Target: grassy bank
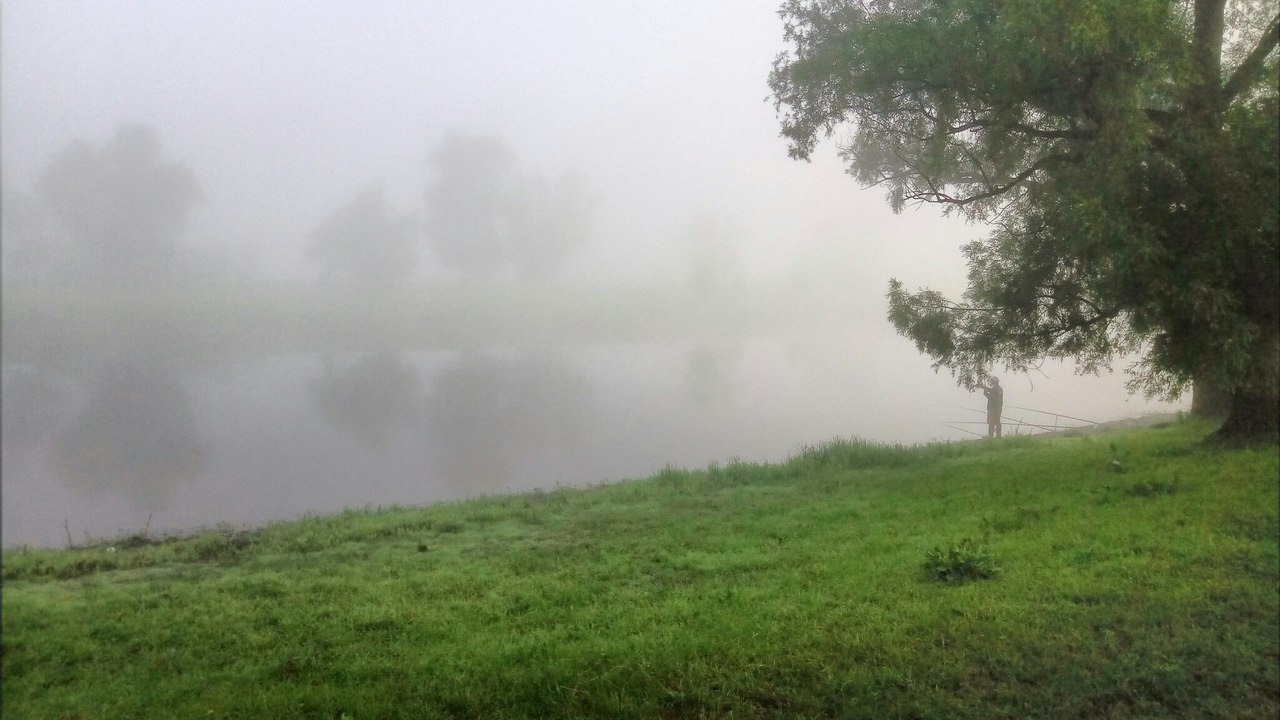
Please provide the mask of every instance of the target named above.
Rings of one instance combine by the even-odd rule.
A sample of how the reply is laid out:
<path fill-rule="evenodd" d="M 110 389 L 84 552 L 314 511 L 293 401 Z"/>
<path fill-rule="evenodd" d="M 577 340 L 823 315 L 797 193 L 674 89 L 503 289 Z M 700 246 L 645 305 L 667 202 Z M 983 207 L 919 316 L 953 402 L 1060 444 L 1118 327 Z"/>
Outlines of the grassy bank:
<path fill-rule="evenodd" d="M 1280 710 L 1280 569 L 1276 447 L 1222 450 L 1198 442 L 1210 428 L 1189 422 L 1156 429 L 904 448 L 838 441 L 803 450 L 781 465 L 730 463 L 696 471 L 668 469 L 648 479 L 581 490 L 558 490 L 415 509 L 367 510 L 276 525 L 252 532 L 211 532 L 159 544 L 137 537 L 90 549 L 6 551 L 3 557 L 3 701 L 7 718 L 798 718 L 1274 718 Z"/>

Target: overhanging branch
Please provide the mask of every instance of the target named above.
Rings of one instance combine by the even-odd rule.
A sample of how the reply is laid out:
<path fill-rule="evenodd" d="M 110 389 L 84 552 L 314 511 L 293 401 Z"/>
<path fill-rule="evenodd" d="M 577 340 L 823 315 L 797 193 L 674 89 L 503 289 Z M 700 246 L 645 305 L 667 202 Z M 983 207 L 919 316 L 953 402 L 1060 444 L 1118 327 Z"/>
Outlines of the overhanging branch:
<path fill-rule="evenodd" d="M 943 132 L 948 135 L 955 135 L 976 129 L 996 128 L 1019 134 L 1045 139 L 1059 139 L 1082 140 L 1092 139 L 1097 136 L 1097 132 L 1090 130 L 1082 130 L 1077 128 L 1058 130 L 1045 129 L 1022 123 L 1014 123 L 983 118 L 979 118 L 959 125 L 947 127 Z"/>
<path fill-rule="evenodd" d="M 1025 181 L 1046 165 L 1068 159 L 1071 155 L 1064 153 L 1043 156 L 1006 183 L 993 186 L 986 191 L 965 197 L 959 198 L 943 193 L 931 181 L 929 190 L 912 193 L 907 195 L 907 199 L 953 205 L 962 207 L 1006 193 Z"/>
<path fill-rule="evenodd" d="M 1244 60 L 1235 70 L 1222 88 L 1222 103 L 1226 106 L 1253 81 L 1254 77 L 1260 70 L 1266 58 L 1280 43 L 1280 15 L 1273 19 L 1255 47 Z"/>

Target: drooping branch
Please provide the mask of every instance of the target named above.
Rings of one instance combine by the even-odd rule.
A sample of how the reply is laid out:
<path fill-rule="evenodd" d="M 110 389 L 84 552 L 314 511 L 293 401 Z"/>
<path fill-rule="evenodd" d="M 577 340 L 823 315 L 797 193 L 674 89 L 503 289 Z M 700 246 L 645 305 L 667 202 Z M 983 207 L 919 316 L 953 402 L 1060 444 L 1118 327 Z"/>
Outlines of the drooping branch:
<path fill-rule="evenodd" d="M 971 387 L 995 361 L 1002 360 L 1008 369 L 1023 369 L 1051 357 L 1075 357 L 1086 371 L 1103 366 L 1115 353 L 1133 349 L 1128 326 L 1116 328 L 1114 324 L 1124 313 L 1120 308 L 1110 309 L 1075 292 L 1067 297 L 1037 292 L 1037 299 L 1073 304 L 1078 307 L 1041 307 L 1038 312 L 1010 313 L 1010 308 L 999 303 L 966 304 L 949 299 L 930 289 L 907 294 L 899 281 L 891 280 L 888 297 L 890 306 L 889 319 L 899 333 L 914 342 L 918 349 L 932 358 L 934 368 L 948 367 L 963 387 Z"/>
<path fill-rule="evenodd" d="M 978 118 L 968 122 L 945 128 L 944 133 L 948 135 L 956 135 L 972 130 L 994 128 L 1020 134 L 1043 139 L 1055 139 L 1086 140 L 1096 138 L 1097 132 L 1090 130 L 1083 130 L 1078 128 L 1055 130 L 1040 128 L 1023 123 L 1016 123 L 985 118 Z"/>
<path fill-rule="evenodd" d="M 958 313 L 987 313 L 1000 312 L 1003 308 L 993 307 L 987 307 L 964 305 L 943 299 L 941 302 L 935 303 L 920 302 L 918 306 L 923 309 L 930 310 L 940 310 Z"/>
<path fill-rule="evenodd" d="M 1114 319 L 1120 314 L 1120 309 L 1104 310 L 1095 303 L 1083 297 L 1075 296 L 1065 300 L 1086 304 L 1095 313 L 1088 317 L 1080 316 L 1072 321 L 1045 329 L 1044 336 L 1056 336 L 1072 330 L 1085 328 Z M 926 310 L 943 311 L 959 314 L 976 314 L 1005 312 L 1008 308 L 964 305 L 942 298 L 939 302 L 931 303 L 922 301 L 918 302 L 918 307 Z M 1035 299 L 1057 299 L 1052 296 L 1037 295 Z"/>
<path fill-rule="evenodd" d="M 1142 111 L 1151 122 L 1163 128 L 1168 128 L 1177 120 L 1179 114 L 1167 109 L 1151 108 L 1144 108 Z"/>
<path fill-rule="evenodd" d="M 1076 128 L 1060 130 L 1048 130 L 1020 123 L 1009 125 L 1009 129 L 1038 138 L 1053 139 L 1088 140 L 1096 138 L 1098 134 L 1096 131 Z"/>
<path fill-rule="evenodd" d="M 1043 329 L 1040 334 L 1055 341 L 1064 334 L 1087 329 L 1093 326 L 1113 320 L 1117 316 L 1117 312 L 1108 314 L 1101 314 L 1086 318 L 1082 317 L 1077 320 L 1049 327 Z"/>
<path fill-rule="evenodd" d="M 1262 67 L 1266 58 L 1280 43 L 1280 14 L 1271 21 L 1257 44 L 1240 65 L 1234 71 L 1224 85 L 1221 91 L 1221 101 L 1225 107 L 1238 95 L 1251 84 Z"/>
<path fill-rule="evenodd" d="M 1013 189 L 1025 181 L 1047 165 L 1069 159 L 1071 155 L 1067 153 L 1059 153 L 1044 156 L 1038 159 L 1024 170 L 1005 183 L 993 186 L 982 192 L 970 196 L 957 198 L 942 192 L 935 186 L 931 185 L 929 191 L 922 191 L 908 194 L 907 199 L 944 204 L 962 207 L 1001 195 Z"/>

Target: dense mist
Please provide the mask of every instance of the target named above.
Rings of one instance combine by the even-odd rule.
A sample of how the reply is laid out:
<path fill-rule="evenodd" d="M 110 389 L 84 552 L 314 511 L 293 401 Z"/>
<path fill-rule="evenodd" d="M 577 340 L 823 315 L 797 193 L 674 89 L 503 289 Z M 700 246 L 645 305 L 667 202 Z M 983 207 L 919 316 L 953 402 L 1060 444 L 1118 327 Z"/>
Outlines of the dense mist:
<path fill-rule="evenodd" d="M 117 2 L 107 5 L 18 1 L 3 7 L 3 543 L 50 545 L 121 533 L 262 522 L 354 506 L 425 503 L 480 494 L 603 482 L 728 459 L 779 460 L 804 445 L 848 434 L 891 443 L 963 438 L 983 403 L 934 370 L 884 319 L 888 278 L 952 291 L 964 287 L 960 244 L 984 231 L 924 207 L 893 216 L 877 189 L 861 189 L 841 171 L 834 146 L 812 165 L 788 160 L 764 81 L 783 34 L 771 1 L 593 7 L 579 2 L 474 4 Z M 1177 407 L 1126 396 L 1123 376 L 1077 377 L 1067 365 L 1047 364 L 1038 375 L 1005 377 L 1006 405 L 1038 424 L 1068 423 L 1051 413 L 1100 420 Z"/>

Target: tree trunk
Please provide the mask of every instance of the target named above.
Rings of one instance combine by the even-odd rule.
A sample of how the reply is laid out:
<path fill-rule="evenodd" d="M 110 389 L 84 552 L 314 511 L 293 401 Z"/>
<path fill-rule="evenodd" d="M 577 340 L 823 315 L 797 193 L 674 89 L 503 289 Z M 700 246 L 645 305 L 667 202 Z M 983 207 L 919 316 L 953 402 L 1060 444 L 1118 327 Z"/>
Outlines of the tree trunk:
<path fill-rule="evenodd" d="M 1255 442 L 1276 442 L 1280 435 L 1280 390 L 1273 389 L 1268 392 L 1237 390 L 1232 393 L 1230 413 L 1224 423 L 1213 435 L 1213 440 L 1231 444 Z"/>
<path fill-rule="evenodd" d="M 1200 417 L 1220 420 L 1226 418 L 1230 413 L 1232 405 L 1232 396 L 1230 390 L 1221 383 L 1202 379 L 1198 379 L 1193 382 L 1191 414 Z"/>

